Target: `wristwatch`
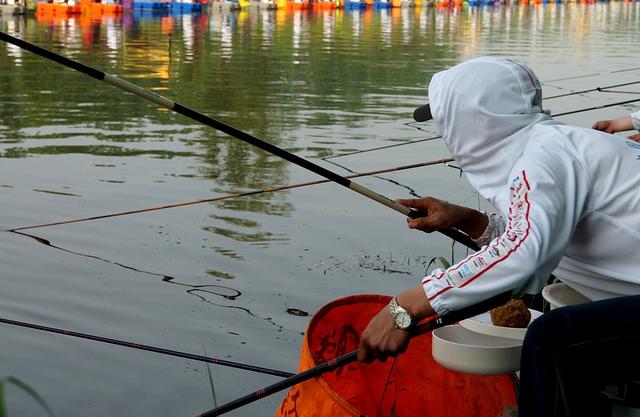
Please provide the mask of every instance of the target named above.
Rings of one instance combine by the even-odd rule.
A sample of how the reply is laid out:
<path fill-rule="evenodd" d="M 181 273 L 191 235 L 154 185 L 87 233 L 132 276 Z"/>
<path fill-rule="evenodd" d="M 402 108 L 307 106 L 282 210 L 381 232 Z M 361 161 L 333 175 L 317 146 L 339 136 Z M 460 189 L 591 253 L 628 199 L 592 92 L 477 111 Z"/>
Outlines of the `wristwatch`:
<path fill-rule="evenodd" d="M 396 296 L 389 303 L 388 307 L 396 328 L 404 330 L 407 330 L 412 327 L 414 323 L 414 319 L 409 312 L 398 304 Z"/>

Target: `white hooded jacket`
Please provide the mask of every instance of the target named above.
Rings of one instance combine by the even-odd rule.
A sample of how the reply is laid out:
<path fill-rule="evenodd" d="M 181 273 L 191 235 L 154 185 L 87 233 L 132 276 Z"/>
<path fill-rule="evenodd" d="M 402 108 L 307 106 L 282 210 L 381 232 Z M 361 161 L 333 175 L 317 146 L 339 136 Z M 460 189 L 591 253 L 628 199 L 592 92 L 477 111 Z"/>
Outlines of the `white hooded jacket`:
<path fill-rule="evenodd" d="M 432 306 L 439 314 L 460 309 L 508 290 L 536 293 L 540 291 L 552 272 L 568 285 L 592 300 L 640 293 L 640 145 L 621 136 L 560 124 L 542 110 L 542 92 L 538 79 L 528 67 L 516 61 L 496 58 L 477 58 L 434 75 L 429 86 L 429 99 L 434 120 L 441 129 L 446 144 L 473 187 L 499 210 L 506 222 L 504 233 L 487 240 L 481 250 L 446 270 L 438 269 L 421 282 Z"/>

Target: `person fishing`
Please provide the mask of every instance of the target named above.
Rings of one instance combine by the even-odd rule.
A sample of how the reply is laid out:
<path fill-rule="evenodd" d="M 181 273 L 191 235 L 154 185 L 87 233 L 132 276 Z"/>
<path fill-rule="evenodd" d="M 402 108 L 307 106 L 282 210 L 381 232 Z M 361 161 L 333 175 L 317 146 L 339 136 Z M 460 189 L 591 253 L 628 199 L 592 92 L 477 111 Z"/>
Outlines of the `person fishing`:
<path fill-rule="evenodd" d="M 593 129 L 606 132 L 611 134 L 623 131 L 628 131 L 634 129 L 640 132 L 640 111 L 629 114 L 630 115 L 614 119 L 606 120 L 602 120 L 595 122 L 591 129 Z M 628 137 L 628 138 L 637 142 L 640 142 L 640 133 L 636 133 Z"/>
<path fill-rule="evenodd" d="M 515 60 L 485 57 L 470 60 L 434 75 L 429 86 L 429 102 L 413 113 L 417 122 L 433 118 L 441 130 L 446 145 L 473 187 L 498 210 L 490 214 L 431 198 L 398 201 L 425 214 L 422 218 L 407 219 L 409 228 L 429 232 L 452 228 L 464 231 L 481 246 L 480 250 L 447 269 L 436 269 L 417 285 L 399 294 L 371 320 L 361 337 L 358 353 L 359 361 L 369 362 L 400 354 L 406 349 L 412 327 L 420 320 L 434 313 L 445 315 L 506 291 L 537 294 L 553 274 L 593 302 L 557 309 L 545 314 L 530 325 L 523 343 L 520 372 L 519 417 L 606 415 L 609 405 L 599 390 L 609 381 L 640 376 L 640 362 L 636 359 L 640 346 L 640 258 L 636 253 L 640 243 L 640 152 L 636 142 L 594 130 L 566 125 L 550 117 L 543 109 L 541 83 L 529 67 Z"/>

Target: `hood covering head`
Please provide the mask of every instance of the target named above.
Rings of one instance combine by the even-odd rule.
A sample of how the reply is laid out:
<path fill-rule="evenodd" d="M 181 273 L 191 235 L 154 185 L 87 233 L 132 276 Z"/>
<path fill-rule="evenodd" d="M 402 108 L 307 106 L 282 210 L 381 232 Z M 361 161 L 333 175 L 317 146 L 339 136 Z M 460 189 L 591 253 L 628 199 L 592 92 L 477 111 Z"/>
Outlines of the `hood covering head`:
<path fill-rule="evenodd" d="M 485 198 L 498 208 L 505 201 L 496 201 L 508 188 L 508 177 L 515 162 L 522 154 L 530 139 L 530 130 L 535 124 L 553 121 L 542 109 L 542 93 L 540 83 L 533 71 L 523 64 L 509 59 L 484 57 L 470 60 L 434 75 L 429 86 L 429 100 L 431 112 L 452 155 L 459 164 L 473 187 Z"/>

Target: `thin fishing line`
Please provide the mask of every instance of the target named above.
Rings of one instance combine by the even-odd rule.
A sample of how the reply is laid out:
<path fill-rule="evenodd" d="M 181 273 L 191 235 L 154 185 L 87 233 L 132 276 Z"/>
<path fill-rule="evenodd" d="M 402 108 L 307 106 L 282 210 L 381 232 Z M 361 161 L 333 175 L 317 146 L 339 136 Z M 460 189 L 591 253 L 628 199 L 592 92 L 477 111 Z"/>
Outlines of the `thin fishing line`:
<path fill-rule="evenodd" d="M 415 190 L 414 190 L 410 187 L 400 183 L 397 181 L 387 178 L 381 177 L 377 175 L 374 175 L 374 179 L 375 178 L 392 183 L 392 184 L 397 185 L 408 190 L 410 194 L 411 195 L 417 198 L 421 198 L 421 196 L 417 194 Z M 356 172 L 343 165 L 337 163 L 333 161 L 327 161 L 327 162 L 343 169 L 350 173 L 354 173 Z"/>
<path fill-rule="evenodd" d="M 345 153 L 340 154 L 322 158 L 322 159 L 326 161 L 335 158 L 347 156 L 369 152 L 397 147 L 407 145 L 429 141 L 442 138 L 440 134 L 439 136 L 430 137 L 408 142 L 404 142 L 372 148 Z M 424 130 L 416 126 L 410 126 L 422 130 Z M 410 125 L 407 122 L 406 125 Z"/>
<path fill-rule="evenodd" d="M 175 277 L 169 275 L 142 270 L 140 269 L 94 255 L 77 252 L 52 244 L 49 240 L 22 232 L 11 232 L 13 233 L 34 239 L 39 243 L 51 248 L 59 250 L 76 256 L 80 256 L 114 265 L 129 270 L 140 273 L 161 277 L 162 282 L 183 287 L 187 287 L 186 293 L 197 298 L 201 301 L 219 307 L 240 310 L 257 319 L 263 320 L 280 329 L 285 327 L 275 322 L 271 317 L 263 317 L 256 314 L 244 307 L 217 303 L 210 300 L 198 293 L 208 294 L 220 297 L 230 301 L 234 301 L 243 294 L 239 290 L 226 286 L 211 284 L 194 285 L 177 281 Z M 226 294 L 214 291 L 208 288 L 216 288 L 228 290 L 230 294 Z"/>
<path fill-rule="evenodd" d="M 47 332 L 105 343 L 134 349 L 146 351 L 203 362 L 261 373 L 288 378 L 294 375 L 288 372 L 236 362 L 195 354 L 178 351 L 147 345 L 83 333 L 30 323 L 13 320 L 4 318 L 0 318 L 0 323 Z"/>
<path fill-rule="evenodd" d="M 148 271 L 144 270 L 115 261 L 110 260 L 94 255 L 74 251 L 54 244 L 49 240 L 30 234 L 16 231 L 11 233 L 30 238 L 43 245 L 49 248 L 55 249 L 75 256 L 83 257 L 117 266 L 117 267 L 143 274 L 159 277 L 163 282 L 179 286 L 183 286 L 189 288 L 186 292 L 201 298 L 198 294 L 192 294 L 192 291 L 196 291 L 205 292 L 231 301 L 235 300 L 243 294 L 239 290 L 226 286 L 214 284 L 206 284 L 198 285 L 188 284 L 178 281 L 175 277 L 165 274 Z M 204 288 L 217 288 L 223 290 L 227 290 L 228 293 L 218 292 Z"/>
<path fill-rule="evenodd" d="M 156 211 L 166 209 L 219 201 L 285 190 L 326 183 L 331 181 L 326 179 L 312 181 L 273 187 L 252 191 L 231 194 L 209 198 L 152 207 L 132 210 L 88 217 L 53 222 L 41 224 L 4 229 L 5 232 L 17 232 L 31 229 L 49 227 L 59 225 L 70 224 L 142 213 Z M 444 158 L 425 162 L 396 167 L 381 169 L 350 175 L 345 178 L 354 178 L 390 172 L 393 172 L 447 163 L 454 160 L 451 158 Z"/>

